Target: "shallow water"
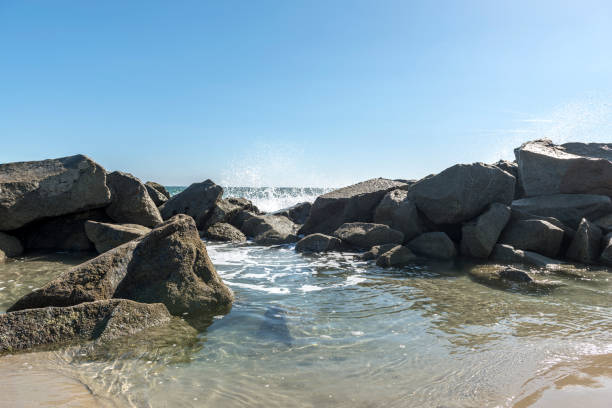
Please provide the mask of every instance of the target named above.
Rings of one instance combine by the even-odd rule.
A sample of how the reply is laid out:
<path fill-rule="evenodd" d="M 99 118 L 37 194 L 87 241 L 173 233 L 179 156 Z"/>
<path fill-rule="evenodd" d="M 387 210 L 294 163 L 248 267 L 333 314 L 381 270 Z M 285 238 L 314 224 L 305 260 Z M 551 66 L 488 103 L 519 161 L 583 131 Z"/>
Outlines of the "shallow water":
<path fill-rule="evenodd" d="M 311 256 L 296 254 L 291 247 L 266 248 L 248 245 L 208 244 L 209 253 L 221 276 L 236 294 L 236 302 L 229 314 L 199 321 L 199 332 L 178 318 L 172 325 L 105 345 L 86 345 L 58 351 L 0 357 L 0 373 L 14 364 L 9 359 L 25 359 L 29 365 L 79 381 L 93 396 L 120 406 L 183 407 L 195 406 L 338 407 L 410 406 L 443 407 L 523 406 L 558 406 L 560 391 L 573 395 L 591 387 L 587 382 L 559 387 L 558 381 L 570 374 L 580 379 L 591 374 L 593 384 L 603 384 L 604 402 L 610 398 L 610 372 L 593 368 L 612 359 L 612 275 L 607 269 L 591 270 L 569 268 L 556 271 L 534 271 L 539 278 L 561 284 L 553 290 L 533 291 L 516 286 L 502 290 L 473 281 L 465 272 L 466 266 L 449 263 L 421 263 L 399 270 L 384 270 L 354 259 L 352 253 Z M 0 266 L 0 282 L 13 281 L 0 294 L 0 312 L 6 309 L 16 298 L 65 269 L 54 260 L 37 259 Z M 598 406 L 594 393 L 587 406 Z M 70 264 L 77 260 L 64 254 Z M 6 385 L 0 374 L 0 389 Z"/>

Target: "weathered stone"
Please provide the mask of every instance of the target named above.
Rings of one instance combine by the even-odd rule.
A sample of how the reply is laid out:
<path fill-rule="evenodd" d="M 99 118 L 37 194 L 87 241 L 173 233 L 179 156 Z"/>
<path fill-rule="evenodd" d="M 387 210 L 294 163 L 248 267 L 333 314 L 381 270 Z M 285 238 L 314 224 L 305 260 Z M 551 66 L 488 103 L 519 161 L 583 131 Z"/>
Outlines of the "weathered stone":
<path fill-rule="evenodd" d="M 339 238 L 318 233 L 316 233 L 307 236 L 298 241 L 295 248 L 296 252 L 319 252 L 338 251 L 343 249 L 342 241 Z"/>
<path fill-rule="evenodd" d="M 310 202 L 303 202 L 294 205 L 290 207 L 276 211 L 271 214 L 276 215 L 281 215 L 285 216 L 297 224 L 304 224 L 310 213 L 312 205 Z"/>
<path fill-rule="evenodd" d="M 532 265 L 540 267 L 554 267 L 562 264 L 562 262 L 555 259 L 552 259 L 531 251 L 524 251 L 505 244 L 496 244 L 489 259 L 493 261 L 501 263 L 520 264 Z"/>
<path fill-rule="evenodd" d="M 177 215 L 154 229 L 148 234 L 104 253 L 93 259 L 71 269 L 41 288 L 19 299 L 9 310 L 13 311 L 17 310 L 50 306 L 69 306 L 85 302 L 114 298 L 124 298 L 146 303 L 164 303 L 172 315 L 190 311 L 211 311 L 222 310 L 229 306 L 233 300 L 233 293 L 222 282 L 210 260 L 192 218 L 184 215 Z"/>
<path fill-rule="evenodd" d="M 394 248 L 399 245 L 392 243 L 390 244 L 376 245 L 371 248 L 366 252 L 365 252 L 359 256 L 359 259 L 366 261 L 377 259 L 381 255 L 386 252 Z"/>
<path fill-rule="evenodd" d="M 155 204 L 149 195 L 145 186 L 135 177 L 132 174 L 116 171 L 107 175 L 107 183 L 111 191 L 111 203 L 106 209 L 107 214 L 115 221 L 119 223 L 129 223 L 142 225 L 148 227 L 154 227 L 162 222 L 161 215 Z"/>
<path fill-rule="evenodd" d="M 6 254 L 1 250 L 0 251 L 0 264 L 2 264 L 6 262 L 7 258 Z"/>
<path fill-rule="evenodd" d="M 571 228 L 564 224 L 556 218 L 532 214 L 524 211 L 522 211 L 516 208 L 512 208 L 511 215 L 511 220 L 515 221 L 520 220 L 531 220 L 536 219 L 548 222 L 564 231 L 564 243 L 567 239 L 567 245 L 573 238 L 575 234 L 575 229 Z"/>
<path fill-rule="evenodd" d="M 418 254 L 428 257 L 438 259 L 452 259 L 458 254 L 455 245 L 446 233 L 437 231 L 438 232 L 427 232 L 410 241 L 407 245 L 411 250 Z"/>
<path fill-rule="evenodd" d="M 13 230 L 32 222 L 43 218 L 59 216 L 95 208 L 104 207 L 110 203 L 110 192 L 106 185 L 106 174 L 104 169 L 99 165 L 83 155 L 41 161 L 0 164 L 0 231 Z"/>
<path fill-rule="evenodd" d="M 408 198 L 408 193 L 404 190 L 397 189 L 389 192 L 385 195 L 375 210 L 374 219 L 374 223 L 384 224 L 404 233 L 404 240 L 410 240 L 423 232 L 423 227 L 414 201 Z"/>
<path fill-rule="evenodd" d="M 247 237 L 252 238 L 255 243 L 262 245 L 274 245 L 295 242 L 299 239 L 296 234 L 297 226 L 290 220 L 286 217 L 273 215 L 253 215 L 242 224 L 241 230 Z"/>
<path fill-rule="evenodd" d="M 203 229 L 210 212 L 223 193 L 223 189 L 210 180 L 199 183 L 193 183 L 186 189 L 180 193 L 173 196 L 164 204 L 160 208 L 161 214 L 164 220 L 168 219 L 177 214 L 185 214 L 193 217 L 199 229 Z"/>
<path fill-rule="evenodd" d="M 470 220 L 482 213 L 489 204 L 496 202 L 509 205 L 514 197 L 515 178 L 497 167 L 481 163 L 467 164 L 460 164 L 453 166 L 434 176 L 426 178 L 416 183 L 409 188 L 408 195 L 415 203 L 417 207 L 430 220 L 436 224 L 454 224 Z"/>
<path fill-rule="evenodd" d="M 525 191 L 526 196 L 534 196 L 558 194 L 594 194 L 612 196 L 612 144 L 598 144 L 570 143 L 558 146 L 553 144 L 550 140 L 536 140 L 524 144 L 514 151 L 518 162 L 520 178 Z"/>
<path fill-rule="evenodd" d="M 518 175 L 518 165 L 516 162 L 512 162 L 504 160 L 500 160 L 493 165 L 514 176 L 516 180 L 515 191 L 514 199 L 518 199 L 523 197 L 524 193 L 520 179 Z"/>
<path fill-rule="evenodd" d="M 512 211 L 517 210 L 531 214 L 547 217 L 553 217 L 569 227 L 576 229 L 582 218 L 592 221 L 612 212 L 612 201 L 609 197 L 600 195 L 570 194 L 557 194 L 553 195 L 524 198 L 519 200 L 515 200 L 512 204 Z"/>
<path fill-rule="evenodd" d="M 171 317 L 166 307 L 161 303 L 147 304 L 139 303 L 123 299 L 114 299 L 83 303 L 68 307 L 50 307 L 35 309 L 28 309 L 0 315 L 0 353 L 28 349 L 38 346 L 46 346 L 56 344 L 68 344 L 73 342 L 94 340 L 107 341 L 121 336 L 132 335 L 150 327 L 158 326 L 170 323 Z"/>
<path fill-rule="evenodd" d="M 407 246 L 398 245 L 393 248 L 387 251 L 378 257 L 376 261 L 376 265 L 383 267 L 399 267 L 404 266 L 415 260 L 417 258 L 414 254 Z"/>
<path fill-rule="evenodd" d="M 493 202 L 487 211 L 474 220 L 463 225 L 462 229 L 461 252 L 463 255 L 478 258 L 488 258 L 501 233 L 510 218 L 511 211 L 509 207 L 503 204 Z"/>
<path fill-rule="evenodd" d="M 603 232 L 607 233 L 612 232 L 612 213 L 611 213 L 604 216 L 600 217 L 593 221 L 594 224 L 601 228 Z"/>
<path fill-rule="evenodd" d="M 165 203 L 168 199 L 162 192 L 156 189 L 150 185 L 146 184 L 144 185 L 150 198 L 153 200 L 154 204 L 158 207 Z"/>
<path fill-rule="evenodd" d="M 241 197 L 230 197 L 226 200 L 230 203 L 238 206 L 247 211 L 249 211 L 259 215 L 263 214 L 251 201 L 245 198 Z"/>
<path fill-rule="evenodd" d="M 493 265 L 479 265 L 468 269 L 468 274 L 476 281 L 488 286 L 500 289 L 516 289 L 539 292 L 544 291 L 548 292 L 558 287 L 563 286 L 562 282 L 547 280 L 539 280 L 526 271 L 519 269 L 505 266 Z"/>
<path fill-rule="evenodd" d="M 583 218 L 576 232 L 575 236 L 568 249 L 566 255 L 568 259 L 588 264 L 591 264 L 596 262 L 600 256 L 602 233 L 601 229 L 596 225 Z"/>
<path fill-rule="evenodd" d="M 369 180 L 329 192 L 318 197 L 313 204 L 308 218 L 300 230 L 301 234 L 311 234 L 317 232 L 327 234 L 331 233 L 343 224 L 351 222 L 372 222 L 373 211 L 383 197 L 388 191 L 401 187 L 404 183 L 381 178 Z"/>
<path fill-rule="evenodd" d="M 23 247 L 19 239 L 11 235 L 1 232 L 0 233 L 0 250 L 4 252 L 7 257 L 15 257 L 21 255 L 23 252 Z"/>
<path fill-rule="evenodd" d="M 391 244 L 401 244 L 404 239 L 404 234 L 400 231 L 395 230 L 386 225 L 382 224 L 355 222 L 353 223 L 346 223 L 340 226 L 333 234 L 336 237 L 354 247 L 362 249 L 370 248 L 376 245 Z"/>
<path fill-rule="evenodd" d="M 150 181 L 146 181 L 145 185 L 155 189 L 163 195 L 168 199 L 170 199 L 170 194 L 166 188 L 162 185 L 158 183 Z"/>
<path fill-rule="evenodd" d="M 215 203 L 209 212 L 205 220 L 202 225 L 202 229 L 205 230 L 214 224 L 221 223 L 231 223 L 236 215 L 245 209 L 241 206 L 233 203 L 228 200 L 222 199 Z"/>
<path fill-rule="evenodd" d="M 102 253 L 135 239 L 145 235 L 152 230 L 148 228 L 137 224 L 114 224 L 92 221 L 87 221 L 84 228 L 87 236 L 91 242 L 93 242 L 98 253 Z"/>
<path fill-rule="evenodd" d="M 247 239 L 245 235 L 238 229 L 232 225 L 227 223 L 220 222 L 212 225 L 205 231 L 203 235 L 207 238 L 211 240 L 217 241 L 236 242 L 245 242 Z"/>
<path fill-rule="evenodd" d="M 477 267 L 469 269 L 469 273 L 474 277 L 489 280 L 495 280 L 502 279 L 513 282 L 522 283 L 529 283 L 534 281 L 532 277 L 525 271 L 512 267 Z"/>
<path fill-rule="evenodd" d="M 20 238 L 23 244 L 26 249 L 41 249 L 75 251 L 92 251 L 96 248 L 87 236 L 85 229 L 85 223 L 89 220 L 105 222 L 111 221 L 103 209 L 96 209 L 34 222 L 16 231 L 16 235 Z"/>
<path fill-rule="evenodd" d="M 546 221 L 536 219 L 531 220 L 514 220 L 510 221 L 502 233 L 500 239 L 500 243 L 506 244 L 518 249 L 533 251 L 550 257 L 554 257 L 559 253 L 564 234 L 563 230 Z"/>
<path fill-rule="evenodd" d="M 602 244 L 603 250 L 600 257 L 600 262 L 606 265 L 611 266 L 612 266 L 612 233 L 608 233 L 602 240 Z"/>

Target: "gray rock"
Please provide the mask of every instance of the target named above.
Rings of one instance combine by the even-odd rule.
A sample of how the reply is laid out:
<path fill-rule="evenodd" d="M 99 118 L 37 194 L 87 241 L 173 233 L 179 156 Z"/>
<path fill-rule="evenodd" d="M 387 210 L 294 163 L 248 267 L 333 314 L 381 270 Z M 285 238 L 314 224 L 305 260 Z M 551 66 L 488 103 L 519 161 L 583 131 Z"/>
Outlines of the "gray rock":
<path fill-rule="evenodd" d="M 0 233 L 0 251 L 3 251 L 7 257 L 16 257 L 22 254 L 24 249 L 19 239 L 11 235 L 1 232 Z"/>
<path fill-rule="evenodd" d="M 383 198 L 376 208 L 374 215 L 374 222 L 387 225 L 394 229 L 403 232 L 405 240 L 410 240 L 423 232 L 423 227 L 414 201 L 408 198 L 408 191 L 397 189 L 388 192 Z"/>
<path fill-rule="evenodd" d="M 608 233 L 602 240 L 602 244 L 603 250 L 600 257 L 600 262 L 606 265 L 611 266 L 612 266 L 612 233 Z"/>
<path fill-rule="evenodd" d="M 310 213 L 312 205 L 310 202 L 302 202 L 281 210 L 271 213 L 274 215 L 281 215 L 285 216 L 297 224 L 304 224 Z"/>
<path fill-rule="evenodd" d="M 194 218 L 199 229 L 203 229 L 210 212 L 223 194 L 223 189 L 210 180 L 199 183 L 194 183 L 180 193 L 173 196 L 164 204 L 159 208 L 164 221 L 177 214 L 185 214 Z"/>
<path fill-rule="evenodd" d="M 164 194 L 148 184 L 144 185 L 150 198 L 153 200 L 154 204 L 158 207 L 165 203 L 168 199 Z"/>
<path fill-rule="evenodd" d="M 529 283 L 535 280 L 525 271 L 512 267 L 484 267 L 476 267 L 469 270 L 470 275 L 479 279 L 494 281 L 502 279 L 512 282 L 523 283 Z"/>
<path fill-rule="evenodd" d="M 593 221 L 594 224 L 601 228 L 603 232 L 607 233 L 612 232 L 612 213 L 604 216 L 600 217 Z"/>
<path fill-rule="evenodd" d="M 576 232 L 575 236 L 568 249 L 566 255 L 568 259 L 588 264 L 591 264 L 596 262 L 600 256 L 601 250 L 602 231 L 598 226 L 583 218 Z"/>
<path fill-rule="evenodd" d="M 518 249 L 533 251 L 551 257 L 555 257 L 560 251 L 564 234 L 563 230 L 546 221 L 536 219 L 531 220 L 512 220 L 503 231 L 499 241 L 501 243 L 506 244 Z"/>
<path fill-rule="evenodd" d="M 161 303 L 147 304 L 139 303 L 123 299 L 113 299 L 84 303 L 68 307 L 50 307 L 35 309 L 29 309 L 0 315 L 0 353 L 29 349 L 37 346 L 62 345 L 76 342 L 93 340 L 106 341 L 114 339 L 121 336 L 132 335 L 150 327 L 158 326 L 170 323 L 171 317 L 166 307 Z"/>
<path fill-rule="evenodd" d="M 371 248 L 366 252 L 365 252 L 359 256 L 359 259 L 366 261 L 377 259 L 381 255 L 386 252 L 394 248 L 399 245 L 392 243 L 390 244 L 376 245 Z"/>
<path fill-rule="evenodd" d="M 247 240 L 246 236 L 238 229 L 232 225 L 227 223 L 220 222 L 212 225 L 205 231 L 204 236 L 209 239 L 214 241 L 235 242 L 237 243 L 244 242 Z"/>
<path fill-rule="evenodd" d="M 145 186 L 135 177 L 132 174 L 116 171 L 107 175 L 107 183 L 111 191 L 111 203 L 106 209 L 107 214 L 115 221 L 119 223 L 129 223 L 142 225 L 148 227 L 154 227 L 162 222 L 161 214 L 153 201 L 150 197 Z"/>
<path fill-rule="evenodd" d="M 296 252 L 311 252 L 315 253 L 318 252 L 339 251 L 343 249 L 342 241 L 338 238 L 318 233 L 316 233 L 307 236 L 298 241 L 295 248 Z"/>
<path fill-rule="evenodd" d="M 405 185 L 406 184 L 382 178 L 378 178 L 365 181 L 324 194 L 318 197 L 313 204 L 308 218 L 300 230 L 300 234 L 322 233 L 327 234 L 331 233 L 343 224 L 351 222 L 372 222 L 374 209 L 387 192 Z"/>
<path fill-rule="evenodd" d="M 252 212 L 256 214 L 261 215 L 263 214 L 251 201 L 245 198 L 239 197 L 230 197 L 226 200 L 230 203 L 236 205 L 240 207 L 244 210 Z"/>
<path fill-rule="evenodd" d="M 414 254 L 407 246 L 398 245 L 393 248 L 387 251 L 378 257 L 376 261 L 376 265 L 383 267 L 400 267 L 408 265 L 412 262 L 417 258 Z"/>
<path fill-rule="evenodd" d="M 299 239 L 296 234 L 297 226 L 290 220 L 286 217 L 273 215 L 253 215 L 242 224 L 241 230 L 247 237 L 252 238 L 255 243 L 262 245 L 274 245 L 295 242 Z"/>
<path fill-rule="evenodd" d="M 437 225 L 458 223 L 470 220 L 482 213 L 489 204 L 496 202 L 509 205 L 514 197 L 515 179 L 512 175 L 494 166 L 481 163 L 468 164 L 470 165 L 460 164 L 453 166 L 434 176 L 426 178 L 409 187 L 408 197 L 414 200 L 417 207 L 430 220 Z"/>
<path fill-rule="evenodd" d="M 85 231 L 88 238 L 95 246 L 98 253 L 102 253 L 135 239 L 145 235 L 151 231 L 151 229 L 137 224 L 114 224 L 92 221 L 90 220 L 85 223 Z"/>
<path fill-rule="evenodd" d="M 572 229 L 576 229 L 582 218 L 592 221 L 612 212 L 612 201 L 609 197 L 600 195 L 570 194 L 557 194 L 551 195 L 525 198 L 513 201 L 512 206 L 512 211 L 516 210 L 540 216 L 555 218 Z"/>
<path fill-rule="evenodd" d="M 418 254 L 428 257 L 438 259 L 452 259 L 457 255 L 457 251 L 455 245 L 445 232 L 427 232 L 410 241 L 407 245 L 411 250 Z"/>
<path fill-rule="evenodd" d="M 122 298 L 147 303 L 164 303 L 172 314 L 179 315 L 185 312 L 212 312 L 226 309 L 234 299 L 230 289 L 225 286 L 208 257 L 204 243 L 200 238 L 193 219 L 184 215 L 177 215 L 154 229 L 149 234 L 106 252 L 91 260 L 72 268 L 38 290 L 30 293 L 18 300 L 8 311 L 51 306 L 70 306 L 85 302 L 115 298 Z"/>
<path fill-rule="evenodd" d="M 158 183 L 150 181 L 146 181 L 145 185 L 150 187 L 161 193 L 163 195 L 168 199 L 170 199 L 170 194 L 164 186 Z"/>
<path fill-rule="evenodd" d="M 502 231 L 510 218 L 511 212 L 509 207 L 503 204 L 497 203 L 493 203 L 487 211 L 474 220 L 463 225 L 462 229 L 461 252 L 463 255 L 477 258 L 487 258 L 493 249 Z"/>
<path fill-rule="evenodd" d="M 512 162 L 504 160 L 500 160 L 493 165 L 514 176 L 516 180 L 515 191 L 514 199 L 518 199 L 523 197 L 524 193 L 520 179 L 518 175 L 518 165 L 516 162 Z"/>
<path fill-rule="evenodd" d="M 563 264 L 558 260 L 549 258 L 531 251 L 524 251 L 505 244 L 496 244 L 490 256 L 490 260 L 501 263 L 518 264 L 532 265 L 539 267 L 551 267 Z"/>
<path fill-rule="evenodd" d="M 524 144 L 515 150 L 517 160 L 519 168 L 519 174 L 526 196 L 534 196 L 558 194 L 592 194 L 612 196 L 612 164 L 610 152 L 612 148 L 612 144 L 595 144 L 571 143 L 559 146 L 555 145 L 549 140 L 535 140 Z"/>
<path fill-rule="evenodd" d="M 244 210 L 244 207 L 233 203 L 225 199 L 221 199 L 215 203 L 209 212 L 202 225 L 202 229 L 205 230 L 211 226 L 218 223 L 231 223 L 238 213 Z"/>
<path fill-rule="evenodd" d="M 332 234 L 353 247 L 363 249 L 370 248 L 377 245 L 390 244 L 401 244 L 404 239 L 404 234 L 400 231 L 395 230 L 386 225 L 371 223 L 353 222 L 355 223 L 346 223 L 341 226 Z"/>
<path fill-rule="evenodd" d="M 106 185 L 106 174 L 104 169 L 99 165 L 83 155 L 33 162 L 24 162 L 0 164 L 0 231 L 14 230 L 34 221 L 49 217 L 53 217 L 106 206 L 110 203 L 110 192 Z"/>

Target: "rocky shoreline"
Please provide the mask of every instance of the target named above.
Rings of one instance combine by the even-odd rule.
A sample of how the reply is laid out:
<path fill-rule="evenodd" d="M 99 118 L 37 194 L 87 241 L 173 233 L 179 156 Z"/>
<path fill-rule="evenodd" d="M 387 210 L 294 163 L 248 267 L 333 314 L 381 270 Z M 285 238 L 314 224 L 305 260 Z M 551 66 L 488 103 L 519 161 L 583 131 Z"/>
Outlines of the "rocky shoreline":
<path fill-rule="evenodd" d="M 360 258 L 382 267 L 402 267 L 423 258 L 450 261 L 463 259 L 504 265 L 476 269 L 474 278 L 489 283 L 533 284 L 529 266 L 544 267 L 568 262 L 612 266 L 612 145 L 572 143 L 557 146 L 547 140 L 536 140 L 517 147 L 515 162 L 459 164 L 418 181 L 404 180 L 372 179 L 318 196 L 314 203 L 303 203 L 266 215 L 245 198 L 222 198 L 223 189 L 210 180 L 198 183 L 171 197 L 163 186 L 153 182 L 143 183 L 133 175 L 117 171 L 109 173 L 101 166 L 83 155 L 43 161 L 0 164 L 0 263 L 36 249 L 79 251 L 93 249 L 101 255 L 72 269 L 18 300 L 0 319 L 0 353 L 91 340 L 104 341 L 167 323 L 175 316 L 223 313 L 230 309 L 234 295 L 217 274 L 201 238 L 240 243 L 249 240 L 258 245 L 278 245 L 294 243 L 297 252 L 361 251 Z"/>

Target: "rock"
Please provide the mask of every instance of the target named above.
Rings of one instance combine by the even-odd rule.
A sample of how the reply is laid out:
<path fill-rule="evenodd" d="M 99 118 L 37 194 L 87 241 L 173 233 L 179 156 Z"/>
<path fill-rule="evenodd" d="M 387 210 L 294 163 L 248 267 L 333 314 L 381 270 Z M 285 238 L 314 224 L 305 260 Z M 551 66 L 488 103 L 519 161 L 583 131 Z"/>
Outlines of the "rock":
<path fill-rule="evenodd" d="M 205 230 L 214 224 L 221 223 L 231 223 L 238 213 L 245 209 L 241 206 L 233 203 L 228 200 L 222 199 L 215 203 L 209 212 L 202 225 L 202 229 Z"/>
<path fill-rule="evenodd" d="M 249 200 L 241 197 L 231 197 L 226 200 L 230 203 L 236 205 L 240 207 L 244 210 L 252 212 L 256 214 L 260 215 L 264 214 Z"/>
<path fill-rule="evenodd" d="M 107 214 L 115 221 L 119 223 L 129 223 L 142 225 L 148 227 L 154 227 L 162 222 L 161 215 L 155 204 L 149 195 L 145 186 L 135 177 L 132 174 L 116 171 L 107 175 L 107 183 L 111 191 L 111 203 L 106 209 Z"/>
<path fill-rule="evenodd" d="M 281 215 L 285 216 L 297 224 L 304 224 L 310 213 L 312 205 L 310 202 L 303 202 L 294 205 L 290 207 L 271 213 L 274 215 Z"/>
<path fill-rule="evenodd" d="M 374 222 L 380 224 L 384 224 L 404 233 L 405 240 L 410 240 L 423 232 L 423 227 L 414 201 L 407 197 L 408 193 L 404 190 L 397 189 L 387 192 L 376 208 L 374 214 Z"/>
<path fill-rule="evenodd" d="M 0 353 L 29 349 L 37 346 L 73 343 L 79 341 L 97 340 L 106 341 L 122 336 L 132 335 L 150 327 L 159 326 L 169 323 L 171 318 L 166 307 L 161 303 L 147 304 L 139 303 L 123 299 L 114 299 L 83 303 L 68 307 L 50 307 L 35 309 L 28 309 L 0 315 Z"/>
<path fill-rule="evenodd" d="M 144 185 L 152 188 L 159 192 L 163 195 L 168 199 L 170 199 L 170 194 L 164 186 L 158 183 L 150 181 L 147 181 Z"/>
<path fill-rule="evenodd" d="M 598 226 L 583 218 L 576 232 L 575 236 L 570 245 L 566 253 L 566 258 L 576 261 L 588 264 L 591 264 L 596 262 L 600 256 L 602 236 L 602 231 Z"/>
<path fill-rule="evenodd" d="M 104 169 L 99 165 L 83 155 L 41 161 L 0 164 L 0 230 L 5 231 L 16 229 L 34 221 L 49 217 L 53 217 L 106 206 L 110 203 L 110 192 L 106 185 L 106 174 Z"/>
<path fill-rule="evenodd" d="M 600 262 L 606 265 L 611 266 L 612 266 L 612 233 L 608 233 L 602 240 L 603 244 L 603 250 L 600 257 Z"/>
<path fill-rule="evenodd" d="M 500 289 L 516 289 L 539 292 L 548 292 L 564 284 L 558 281 L 542 280 L 536 279 L 526 271 L 520 269 L 495 265 L 479 265 L 469 269 L 468 273 L 474 280 L 487 286 Z"/>
<path fill-rule="evenodd" d="M 501 263 L 520 264 L 532 265 L 540 267 L 554 267 L 562 264 L 562 262 L 554 259 L 549 258 L 534 252 L 521 250 L 505 244 L 496 244 L 490 256 L 490 260 Z"/>
<path fill-rule="evenodd" d="M 418 254 L 428 257 L 438 259 L 452 259 L 457 255 L 457 251 L 455 245 L 445 232 L 427 232 L 410 241 L 407 245 L 411 250 Z"/>
<path fill-rule="evenodd" d="M 525 271 L 512 267 L 488 267 L 476 267 L 469 270 L 470 275 L 479 279 L 494 280 L 492 281 L 503 279 L 511 282 L 524 283 L 529 283 L 535 280 Z"/>
<path fill-rule="evenodd" d="M 514 199 L 518 199 L 523 197 L 524 193 L 520 179 L 518 175 L 518 165 L 516 162 L 512 162 L 504 160 L 500 160 L 493 165 L 510 174 L 515 177 L 516 181 Z"/>
<path fill-rule="evenodd" d="M 14 232 L 21 240 L 25 248 L 30 250 L 35 249 L 77 251 L 91 251 L 95 250 L 94 244 L 89 239 L 85 231 L 85 223 L 89 220 L 105 222 L 111 221 L 103 209 L 96 209 L 34 222 Z"/>
<path fill-rule="evenodd" d="M 461 251 L 462 255 L 478 258 L 487 258 L 493 249 L 502 231 L 510 218 L 511 212 L 510 208 L 503 204 L 493 202 L 487 211 L 474 220 L 464 224 L 462 228 Z"/>
<path fill-rule="evenodd" d="M 571 241 L 574 236 L 576 231 L 564 224 L 556 218 L 537 215 L 522 211 L 515 208 L 511 212 L 511 220 L 529 220 L 536 219 L 548 222 L 564 231 L 564 243 L 566 240 Z"/>
<path fill-rule="evenodd" d="M 313 204 L 308 218 L 300 230 L 300 234 L 322 233 L 327 234 L 331 233 L 343 224 L 351 222 L 372 222 L 373 211 L 385 194 L 389 191 L 406 185 L 403 183 L 381 178 L 369 180 L 329 192 L 318 197 Z"/>
<path fill-rule="evenodd" d="M 245 221 L 242 225 L 241 231 L 249 238 L 253 238 L 254 242 L 260 245 L 273 245 L 289 243 L 299 241 L 296 233 L 297 227 L 293 222 L 286 217 L 273 215 L 253 215 Z"/>
<path fill-rule="evenodd" d="M 221 197 L 223 193 L 223 189 L 210 180 L 199 183 L 193 183 L 186 189 L 180 193 L 173 196 L 164 204 L 159 208 L 164 221 L 177 214 L 185 214 L 194 218 L 199 229 L 203 229 L 209 212 Z"/>
<path fill-rule="evenodd" d="M 164 303 L 171 313 L 177 315 L 193 311 L 210 312 L 226 309 L 234 299 L 230 289 L 226 287 L 216 272 L 207 254 L 206 247 L 200 238 L 193 219 L 184 215 L 177 215 L 154 229 L 146 235 L 106 252 L 91 260 L 72 268 L 41 288 L 22 297 L 8 311 L 51 306 L 70 306 L 85 302 L 115 298 L 122 298 L 147 303 Z"/>
<path fill-rule="evenodd" d="M 165 203 L 168 199 L 164 194 L 148 184 L 144 185 L 150 198 L 153 200 L 154 204 L 158 207 Z"/>
<path fill-rule="evenodd" d="M 6 254 L 1 250 L 0 251 L 0 265 L 6 262 L 7 258 Z"/>
<path fill-rule="evenodd" d="M 247 239 L 245 235 L 237 228 L 230 224 L 221 222 L 222 223 L 216 223 L 211 226 L 205 231 L 204 236 L 211 240 L 218 241 L 237 242 L 235 243 L 245 242 Z"/>
<path fill-rule="evenodd" d="M 513 201 L 512 206 L 513 211 L 517 210 L 531 214 L 547 217 L 553 217 L 569 227 L 575 230 L 583 217 L 590 221 L 597 219 L 612 212 L 612 201 L 609 197 L 600 195 L 570 194 L 557 194 L 554 195 L 531 197 Z"/>
<path fill-rule="evenodd" d="M 338 238 L 318 233 L 316 233 L 307 236 L 298 241 L 295 248 L 296 252 L 318 252 L 339 251 L 343 249 L 342 241 Z"/>
<path fill-rule="evenodd" d="M 135 224 L 114 224 L 92 221 L 85 222 L 85 231 L 89 240 L 93 242 L 98 253 L 102 253 L 135 239 L 145 235 L 151 231 L 149 228 Z"/>
<path fill-rule="evenodd" d="M 514 197 L 515 183 L 515 178 L 497 167 L 480 163 L 468 164 L 459 164 L 451 167 L 436 175 L 422 180 L 412 185 L 408 191 L 408 197 L 414 200 L 417 207 L 429 220 L 438 225 L 460 223 L 474 218 L 483 212 L 487 206 L 495 202 L 509 205 Z"/>
<path fill-rule="evenodd" d="M 551 257 L 557 256 L 561 248 L 564 233 L 563 230 L 546 221 L 535 219 L 530 220 L 512 220 L 507 226 L 502 233 L 499 242 L 513 247 L 519 249 L 533 251 Z"/>
<path fill-rule="evenodd" d="M 602 229 L 603 232 L 607 233 L 612 232 L 612 213 L 611 213 L 596 219 L 592 222 Z"/>
<path fill-rule="evenodd" d="M 24 249 L 19 239 L 11 235 L 1 232 L 0 233 L 0 250 L 4 252 L 7 257 L 16 257 L 22 254 Z"/>
<path fill-rule="evenodd" d="M 612 148 L 612 144 L 595 144 L 571 143 L 559 146 L 555 145 L 549 140 L 535 140 L 524 144 L 515 150 L 515 153 L 519 168 L 519 175 L 527 197 L 557 194 L 592 194 L 612 196 L 612 158 L 610 152 Z"/>
<path fill-rule="evenodd" d="M 342 224 L 333 234 L 336 237 L 354 247 L 363 249 L 370 248 L 376 245 L 391 244 L 401 244 L 405 238 L 402 232 L 392 229 L 387 225 L 371 223 L 354 222 Z"/>
<path fill-rule="evenodd" d="M 393 248 L 379 256 L 376 261 L 376 265 L 383 267 L 399 267 L 404 266 L 415 260 L 417 258 L 414 254 L 407 246 L 398 245 Z"/>
<path fill-rule="evenodd" d="M 371 248 L 366 252 L 360 255 L 359 259 L 366 261 L 377 259 L 381 255 L 386 252 L 396 247 L 398 244 L 392 243 L 390 244 L 376 245 Z"/>

